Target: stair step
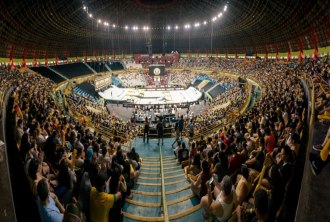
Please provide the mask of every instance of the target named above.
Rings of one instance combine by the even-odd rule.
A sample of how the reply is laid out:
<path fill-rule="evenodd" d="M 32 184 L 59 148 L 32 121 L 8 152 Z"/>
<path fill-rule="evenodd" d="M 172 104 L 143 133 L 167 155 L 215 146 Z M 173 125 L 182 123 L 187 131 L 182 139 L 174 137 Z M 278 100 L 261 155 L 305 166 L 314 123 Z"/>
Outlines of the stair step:
<path fill-rule="evenodd" d="M 125 201 L 130 204 L 137 205 L 135 206 L 150 207 L 161 207 L 161 202 L 155 203 L 151 203 L 138 201 L 134 200 L 126 199 Z"/>
<path fill-rule="evenodd" d="M 139 185 L 148 186 L 161 186 L 161 182 L 157 183 L 145 182 L 138 182 L 135 184 Z M 179 184 L 188 181 L 185 178 L 184 179 L 173 181 L 165 183 L 165 186 L 167 186 Z"/>
<path fill-rule="evenodd" d="M 130 214 L 136 215 L 144 217 L 159 217 L 159 216 L 161 213 L 161 208 L 159 207 L 147 207 L 139 206 L 127 203 L 125 203 L 123 207 L 123 212 Z"/>
<path fill-rule="evenodd" d="M 134 201 L 142 202 L 151 203 L 160 203 L 162 197 L 157 195 L 151 196 L 145 195 L 134 193 L 133 198 Z"/>
<path fill-rule="evenodd" d="M 164 172 L 166 170 L 178 169 L 182 169 L 181 165 L 177 165 L 173 166 L 167 166 L 169 167 L 164 166 L 163 168 Z M 160 165 L 158 166 L 151 167 L 150 165 L 150 167 L 146 167 L 142 165 L 141 168 L 141 170 L 158 170 L 160 169 Z"/>
<path fill-rule="evenodd" d="M 172 194 L 168 194 L 166 197 L 166 201 L 169 202 L 173 201 L 179 198 L 186 197 L 184 196 L 192 195 L 193 193 L 191 189 L 190 190 L 190 186 L 189 189 L 182 190 L 178 192 Z"/>
<path fill-rule="evenodd" d="M 204 210 L 205 209 L 201 208 L 187 215 L 177 219 L 171 220 L 171 222 L 188 222 L 186 221 L 193 222 L 199 222 L 204 221 L 202 214 Z M 131 222 L 129 221 L 124 221 L 127 222 Z"/>
<path fill-rule="evenodd" d="M 170 175 L 168 174 L 164 176 L 165 182 L 167 181 L 165 180 L 170 180 L 178 178 L 185 177 L 185 174 L 183 172 L 180 174 L 176 173 L 175 175 Z M 145 180 L 159 180 L 162 178 L 158 177 L 151 177 L 151 175 L 156 175 L 154 174 L 148 174 L 144 176 L 139 176 L 139 181 L 140 179 Z"/>
<path fill-rule="evenodd" d="M 180 169 L 170 171 L 164 172 L 164 176 L 167 177 L 167 175 L 174 174 L 178 174 L 176 173 L 182 172 L 180 173 L 184 172 L 183 169 L 179 168 Z"/>
<path fill-rule="evenodd" d="M 130 191 L 134 194 L 139 194 L 143 195 L 154 196 L 161 195 L 161 192 L 159 191 L 151 191 L 153 192 L 148 191 L 136 190 L 134 189 Z M 180 187 L 176 189 L 165 191 L 166 195 L 174 194 L 181 191 L 185 190 L 190 189 L 191 185 L 189 184 L 186 185 L 181 187 Z"/>
<path fill-rule="evenodd" d="M 178 219 L 184 217 L 197 211 L 200 209 L 201 209 L 201 205 L 199 204 L 197 205 L 196 205 L 192 207 L 178 213 L 177 214 L 169 215 L 169 219 L 172 220 Z"/>
<path fill-rule="evenodd" d="M 181 179 L 179 183 L 171 183 L 167 185 L 166 183 L 165 188 L 166 193 L 168 191 L 170 191 L 175 190 L 182 187 L 189 186 L 190 189 L 191 185 L 191 184 L 188 183 L 186 179 L 183 179 L 182 181 Z"/>
<path fill-rule="evenodd" d="M 151 162 L 153 163 L 149 162 L 142 162 L 142 166 L 152 167 L 156 166 L 160 166 L 160 162 Z M 177 166 L 180 164 L 175 161 L 168 162 L 164 161 L 163 162 L 163 166 L 177 165 Z"/>
<path fill-rule="evenodd" d="M 124 217 L 135 220 L 135 221 L 148 222 L 162 222 L 164 221 L 164 217 L 145 217 L 133 214 L 127 213 L 128 212 L 123 212 Z"/>

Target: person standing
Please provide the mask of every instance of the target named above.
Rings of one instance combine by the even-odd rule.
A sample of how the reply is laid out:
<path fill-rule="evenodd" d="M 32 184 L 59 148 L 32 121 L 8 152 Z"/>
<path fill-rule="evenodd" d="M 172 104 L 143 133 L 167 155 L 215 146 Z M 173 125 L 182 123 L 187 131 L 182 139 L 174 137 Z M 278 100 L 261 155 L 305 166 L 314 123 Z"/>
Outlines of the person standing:
<path fill-rule="evenodd" d="M 163 140 L 164 128 L 162 120 L 162 118 L 160 117 L 156 126 L 158 135 L 158 141 L 157 145 L 159 145 L 160 141 L 160 139 L 162 140 L 162 144 L 163 144 Z"/>
<path fill-rule="evenodd" d="M 194 127 L 193 118 L 192 120 L 191 118 L 190 123 L 188 127 L 189 136 L 191 139 L 194 135 Z"/>
<path fill-rule="evenodd" d="M 110 209 L 114 207 L 114 205 L 117 201 L 121 199 L 121 194 L 122 193 L 118 192 L 114 194 L 109 194 L 105 192 L 104 193 L 105 189 L 107 180 L 107 176 L 105 173 L 101 172 L 97 177 L 95 183 L 96 187 L 92 187 L 90 193 L 90 221 L 93 222 L 105 222 L 109 220 L 109 213 Z"/>
<path fill-rule="evenodd" d="M 147 137 L 147 144 L 149 141 L 149 127 L 150 129 L 148 117 L 145 117 L 144 126 L 143 143 L 144 141 L 145 143 L 145 137 Z"/>
<path fill-rule="evenodd" d="M 172 148 L 175 148 L 173 147 L 174 145 L 175 144 L 179 141 L 180 141 L 180 134 L 178 125 L 178 121 L 177 123 L 176 121 L 174 129 L 175 133 L 175 139 L 173 143 L 172 144 Z"/>
<path fill-rule="evenodd" d="M 184 126 L 184 122 L 183 115 L 181 115 L 180 119 L 178 121 L 178 125 L 181 138 L 182 140 L 182 133 Z"/>

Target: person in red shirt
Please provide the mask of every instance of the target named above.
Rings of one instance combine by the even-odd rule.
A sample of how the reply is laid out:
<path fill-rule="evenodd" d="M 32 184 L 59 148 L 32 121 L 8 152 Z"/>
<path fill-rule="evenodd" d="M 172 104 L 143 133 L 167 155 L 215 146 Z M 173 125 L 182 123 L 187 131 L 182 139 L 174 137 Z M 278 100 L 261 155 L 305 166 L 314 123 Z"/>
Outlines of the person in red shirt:
<path fill-rule="evenodd" d="M 231 175 L 233 173 L 240 168 L 244 160 L 243 155 L 237 152 L 237 147 L 233 147 L 232 145 L 232 148 L 233 154 L 229 157 L 228 170 Z"/>
<path fill-rule="evenodd" d="M 268 128 L 265 128 L 265 138 L 266 152 L 269 153 L 273 152 L 273 151 L 275 147 L 275 137 L 271 132 L 270 128 L 266 127 Z"/>

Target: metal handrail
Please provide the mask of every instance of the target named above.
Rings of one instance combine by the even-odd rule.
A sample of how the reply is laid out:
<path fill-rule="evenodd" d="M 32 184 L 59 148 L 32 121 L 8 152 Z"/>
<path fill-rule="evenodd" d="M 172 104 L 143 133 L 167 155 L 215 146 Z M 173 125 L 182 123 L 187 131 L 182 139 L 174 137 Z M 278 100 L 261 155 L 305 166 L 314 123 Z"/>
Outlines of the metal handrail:
<path fill-rule="evenodd" d="M 162 146 L 160 143 L 159 147 L 160 153 L 160 163 L 161 181 L 161 187 L 162 201 L 164 221 L 167 222 L 169 222 L 169 217 L 167 205 L 166 198 L 165 182 L 164 175 L 163 159 L 162 152 Z"/>

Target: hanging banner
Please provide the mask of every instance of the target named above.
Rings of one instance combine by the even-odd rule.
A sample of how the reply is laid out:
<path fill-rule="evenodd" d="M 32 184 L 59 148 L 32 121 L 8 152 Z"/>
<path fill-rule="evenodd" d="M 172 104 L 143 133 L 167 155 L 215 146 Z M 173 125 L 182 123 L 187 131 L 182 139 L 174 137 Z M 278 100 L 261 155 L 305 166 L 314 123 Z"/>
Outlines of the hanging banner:
<path fill-rule="evenodd" d="M 291 52 L 292 51 L 288 50 L 287 59 L 288 62 L 291 61 Z"/>
<path fill-rule="evenodd" d="M 302 49 L 300 49 L 298 57 L 298 61 L 301 62 L 303 59 L 303 53 Z"/>
<path fill-rule="evenodd" d="M 45 65 L 47 68 L 48 64 L 48 54 L 46 50 L 45 55 Z"/>
<path fill-rule="evenodd" d="M 9 54 L 9 61 L 10 69 L 14 69 L 13 52 L 14 54 L 13 45 L 12 47 Z"/>
<path fill-rule="evenodd" d="M 55 64 L 58 65 L 59 59 L 57 54 L 56 52 L 56 57 Z"/>
<path fill-rule="evenodd" d="M 68 57 L 69 59 L 69 54 L 70 53 L 66 52 L 66 64 L 70 63 L 69 62 Z"/>
<path fill-rule="evenodd" d="M 85 64 L 87 61 L 87 56 L 86 52 L 83 53 L 84 59 Z"/>
<path fill-rule="evenodd" d="M 34 51 L 34 55 L 33 66 L 38 66 L 37 59 L 37 53 L 38 52 Z"/>
<path fill-rule="evenodd" d="M 314 48 L 313 59 L 316 60 L 318 59 L 318 48 L 316 44 L 315 44 Z"/>
<path fill-rule="evenodd" d="M 22 57 L 22 65 L 25 69 L 26 67 L 26 54 L 25 49 L 24 49 Z"/>

